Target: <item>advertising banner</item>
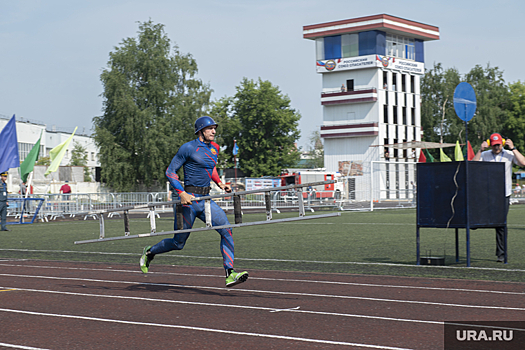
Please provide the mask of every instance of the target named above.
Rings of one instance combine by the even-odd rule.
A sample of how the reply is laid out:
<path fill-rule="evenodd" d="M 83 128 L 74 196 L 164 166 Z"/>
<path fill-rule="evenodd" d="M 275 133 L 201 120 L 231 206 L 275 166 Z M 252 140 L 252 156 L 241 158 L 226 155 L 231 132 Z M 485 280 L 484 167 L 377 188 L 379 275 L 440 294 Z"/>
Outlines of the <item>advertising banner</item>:
<path fill-rule="evenodd" d="M 350 70 L 368 68 L 381 68 L 395 70 L 403 72 L 424 75 L 424 63 L 387 56 L 377 55 L 369 55 L 365 56 L 360 56 L 356 57 L 317 61 L 317 73 L 325 73 L 337 71 Z"/>
<path fill-rule="evenodd" d="M 246 178 L 246 191 L 249 191 L 259 189 L 277 187 L 281 186 L 281 179 L 279 178 Z"/>

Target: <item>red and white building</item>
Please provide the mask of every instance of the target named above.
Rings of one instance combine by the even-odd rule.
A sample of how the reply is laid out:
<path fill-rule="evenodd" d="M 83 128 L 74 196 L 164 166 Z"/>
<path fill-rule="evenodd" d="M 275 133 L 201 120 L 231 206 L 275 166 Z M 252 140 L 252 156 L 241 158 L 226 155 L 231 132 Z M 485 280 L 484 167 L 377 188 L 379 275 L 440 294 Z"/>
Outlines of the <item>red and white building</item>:
<path fill-rule="evenodd" d="M 397 150 L 387 146 L 398 142 L 421 141 L 420 89 L 420 79 L 425 70 L 424 61 L 424 41 L 439 40 L 439 28 L 429 25 L 384 14 L 364 17 L 303 26 L 303 38 L 315 41 L 316 51 L 316 69 L 322 76 L 321 103 L 323 107 L 323 121 L 320 132 L 324 142 L 325 164 L 327 171 L 340 171 L 345 168 L 350 168 L 350 163 L 360 163 L 365 169 L 371 161 L 389 160 L 391 162 L 415 162 L 416 149 Z M 353 186 L 359 187 L 359 176 Z M 400 184 L 397 180 L 397 188 L 409 184 Z"/>

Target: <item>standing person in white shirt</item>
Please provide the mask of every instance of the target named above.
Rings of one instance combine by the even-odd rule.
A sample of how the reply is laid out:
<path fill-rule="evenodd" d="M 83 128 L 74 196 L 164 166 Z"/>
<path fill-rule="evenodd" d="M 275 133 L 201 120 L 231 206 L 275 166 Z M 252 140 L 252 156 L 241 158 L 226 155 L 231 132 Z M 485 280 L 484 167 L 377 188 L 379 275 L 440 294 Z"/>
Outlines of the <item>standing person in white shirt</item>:
<path fill-rule="evenodd" d="M 510 197 L 512 193 L 512 163 L 516 164 L 521 167 L 525 167 L 525 158 L 515 147 L 511 139 L 504 140 L 499 133 L 495 133 L 490 136 L 489 140 L 483 142 L 479 150 L 472 161 L 505 162 L 505 194 L 506 198 L 505 203 L 505 210 L 508 215 Z M 496 230 L 496 248 L 497 262 L 504 262 L 505 253 L 504 237 L 505 231 L 505 227 L 498 227 Z M 505 145 L 509 148 L 507 151 L 503 148 Z M 483 151 L 490 146 L 491 150 Z"/>

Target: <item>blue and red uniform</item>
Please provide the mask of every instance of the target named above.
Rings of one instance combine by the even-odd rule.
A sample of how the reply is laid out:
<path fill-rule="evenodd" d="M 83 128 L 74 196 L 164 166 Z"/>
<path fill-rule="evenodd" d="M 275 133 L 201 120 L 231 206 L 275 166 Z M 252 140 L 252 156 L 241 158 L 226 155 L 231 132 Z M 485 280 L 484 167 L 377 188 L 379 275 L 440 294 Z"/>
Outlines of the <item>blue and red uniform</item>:
<path fill-rule="evenodd" d="M 177 153 L 172 160 L 166 171 L 167 176 L 176 193 L 179 194 L 185 190 L 176 173 L 183 166 L 185 186 L 204 187 L 209 187 L 212 179 L 218 184 L 220 180 L 215 167 L 218 158 L 219 150 L 219 146 L 215 142 L 207 143 L 196 139 L 181 146 Z M 234 253 L 234 243 L 232 233 L 230 228 L 217 230 L 221 237 L 220 248 L 225 269 L 233 269 Z M 173 250 L 182 250 L 190 233 L 177 233 L 173 238 L 165 239 L 150 248 L 150 252 L 154 254 L 164 253 Z M 196 217 L 205 222 L 204 200 L 199 201 L 195 200 L 191 205 L 183 205 L 183 229 L 191 229 Z M 212 226 L 221 226 L 230 224 L 224 211 L 212 200 L 211 204 Z M 174 225 L 174 230 L 177 230 L 177 219 L 175 214 Z M 205 196 L 198 194 L 188 192 L 197 198 Z"/>

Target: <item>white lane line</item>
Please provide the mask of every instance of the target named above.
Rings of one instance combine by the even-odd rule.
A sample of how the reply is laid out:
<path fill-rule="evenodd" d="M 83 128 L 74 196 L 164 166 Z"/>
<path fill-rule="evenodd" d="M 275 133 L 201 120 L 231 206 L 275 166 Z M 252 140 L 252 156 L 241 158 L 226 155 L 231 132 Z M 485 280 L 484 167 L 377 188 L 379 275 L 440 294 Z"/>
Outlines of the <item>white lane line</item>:
<path fill-rule="evenodd" d="M 439 321 L 416 320 L 410 319 L 393 318 L 389 317 L 365 315 L 327 312 L 319 311 L 300 310 L 300 307 L 282 309 L 244 305 L 237 305 L 201 302 L 163 299 L 139 297 L 116 295 L 106 295 L 72 292 L 68 292 L 48 290 L 40 290 L 34 289 L 18 288 L 19 291 L 33 292 L 55 294 L 86 297 L 93 297 L 113 299 L 134 300 L 140 301 L 170 303 L 174 304 L 191 305 L 204 306 L 234 308 L 255 310 L 273 312 L 292 312 L 296 313 L 329 316 L 348 317 L 370 319 L 374 319 L 388 321 L 418 323 L 443 325 L 443 322 Z"/>
<path fill-rule="evenodd" d="M 217 287 L 160 283 L 148 283 L 133 281 L 119 281 L 95 279 L 58 277 L 48 276 L 22 275 L 10 274 L 0 274 L 0 276 L 11 277 L 32 278 L 58 280 L 94 282 L 106 283 L 123 284 L 148 285 L 156 286 L 201 289 L 242 292 L 263 294 L 284 295 L 289 295 L 305 297 L 335 298 L 340 299 L 363 300 L 378 302 L 403 303 L 440 306 L 467 308 L 492 309 L 504 310 L 525 311 L 525 308 L 506 307 L 500 306 L 475 305 L 455 304 L 412 300 L 390 299 L 380 298 L 362 297 L 342 295 L 323 294 L 311 293 L 285 292 L 237 288 L 233 289 L 228 289 L 224 287 Z"/>
<path fill-rule="evenodd" d="M 9 348 L 21 349 L 32 350 L 47 350 L 47 349 L 32 347 L 19 345 L 3 343 L 0 343 L 0 347 L 1 346 Z"/>
<path fill-rule="evenodd" d="M 353 343 L 307 338 L 296 337 L 259 333 L 245 332 L 198 327 L 178 325 L 156 323 L 129 321 L 114 319 L 108 319 L 75 315 L 55 314 L 26 311 L 0 308 L 0 312 L 6 312 L 30 315 L 63 318 L 86 320 L 91 321 L 115 323 L 131 325 L 146 326 L 181 329 L 206 332 L 221 333 L 232 335 L 248 336 L 257 337 L 288 340 L 335 345 L 340 345 L 358 347 L 362 347 L 378 349 L 399 350 L 410 350 L 410 349 L 395 347 L 367 344 Z"/>
<path fill-rule="evenodd" d="M 432 287 L 401 285 L 390 285 L 366 283 L 348 282 L 317 280 L 287 279 L 256 277 L 250 276 L 250 280 L 259 280 L 279 282 L 292 282 L 305 283 L 341 285 L 388 288 L 411 289 L 446 291 L 459 292 L 480 293 L 506 294 L 511 295 L 525 295 L 525 292 L 517 292 L 490 290 L 457 288 Z M 7 264 L 0 264 L 2 266 L 49 269 L 66 270 L 93 271 L 110 272 L 119 272 L 144 275 L 141 271 L 131 270 L 112 269 L 110 268 L 103 269 L 76 267 L 46 266 L 29 265 Z M 223 279 L 223 275 L 194 274 L 170 272 L 149 272 L 148 275 L 162 275 L 185 276 L 195 277 L 218 278 Z M 516 282 L 512 282 L 512 284 L 516 284 Z"/>
<path fill-rule="evenodd" d="M 303 263 L 343 265 L 354 265 L 377 266 L 387 266 L 422 269 L 455 269 L 473 271 L 473 270 L 488 271 L 513 272 L 525 272 L 525 269 L 512 269 L 498 268 L 476 267 L 447 266 L 429 265 L 424 265 L 389 263 L 354 262 L 350 261 L 320 261 L 302 260 L 280 259 L 245 258 L 239 257 L 234 258 L 239 261 L 264 261 L 290 263 Z M 36 252 L 47 253 L 62 253 L 81 254 L 104 255 L 135 256 L 141 256 L 136 253 L 101 252 L 54 250 L 19 249 L 0 249 L 0 251 Z M 202 259 L 222 260 L 222 256 L 192 256 L 173 254 L 164 254 L 164 258 L 179 258 Z"/>
<path fill-rule="evenodd" d="M 407 322 L 414 323 L 432 324 L 441 326 L 444 325 L 444 321 L 434 321 L 424 320 L 404 319 L 378 316 L 351 314 L 338 313 L 315 311 L 300 310 L 300 306 L 293 308 L 280 309 L 245 305 L 238 305 L 198 302 L 164 299 L 137 297 L 134 297 L 118 295 L 106 295 L 83 293 L 31 289 L 19 288 L 14 290 L 31 292 L 78 296 L 130 300 L 167 303 L 175 304 L 203 306 L 232 308 L 247 309 L 274 312 L 292 312 L 304 314 L 310 314 L 328 316 L 334 316 L 373 319 L 385 321 Z M 449 324 L 476 327 L 486 327 L 486 325 L 479 325 L 463 323 L 456 323 L 446 322 Z M 499 328 L 520 331 L 525 331 L 525 329 L 512 328 L 506 327 L 497 327 Z"/>
<path fill-rule="evenodd" d="M 298 306 L 294 308 L 278 309 L 274 309 L 269 311 L 272 313 L 280 312 L 284 311 L 287 312 L 285 311 L 290 311 L 299 310 L 300 308 L 300 306 Z M 305 311 L 308 313 L 311 313 L 307 311 Z"/>

